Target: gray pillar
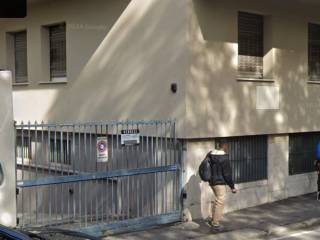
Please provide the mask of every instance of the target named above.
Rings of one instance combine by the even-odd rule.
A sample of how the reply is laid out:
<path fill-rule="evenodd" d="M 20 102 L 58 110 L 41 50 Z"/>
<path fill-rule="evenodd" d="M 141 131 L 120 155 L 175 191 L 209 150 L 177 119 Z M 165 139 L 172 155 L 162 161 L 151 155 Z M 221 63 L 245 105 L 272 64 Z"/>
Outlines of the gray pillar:
<path fill-rule="evenodd" d="M 2 168 L 3 176 L 3 181 L 0 181 L 0 224 L 8 226 L 16 226 L 16 178 L 14 146 L 14 129 L 13 114 L 12 91 L 12 79 L 10 71 L 0 71 L 0 94 L 1 98 L 0 105 L 0 163 Z"/>

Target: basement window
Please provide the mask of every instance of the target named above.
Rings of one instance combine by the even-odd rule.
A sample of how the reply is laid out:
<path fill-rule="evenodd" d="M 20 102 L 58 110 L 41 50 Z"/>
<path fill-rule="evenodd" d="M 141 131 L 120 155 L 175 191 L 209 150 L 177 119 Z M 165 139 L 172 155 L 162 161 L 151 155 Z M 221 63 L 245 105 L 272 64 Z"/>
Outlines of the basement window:
<path fill-rule="evenodd" d="M 228 145 L 228 154 L 232 169 L 233 179 L 236 183 L 242 183 L 258 181 L 267 179 L 267 148 L 268 150 L 267 135 L 258 135 L 256 136 L 250 136 L 232 137 L 224 138 L 224 141 L 227 141 Z M 220 137 L 214 141 L 218 144 L 221 139 Z"/>
<path fill-rule="evenodd" d="M 307 173 L 314 172 L 315 170 L 314 165 L 314 161 L 316 158 L 316 148 L 317 144 L 320 140 L 320 132 L 307 132 L 305 133 L 295 133 L 289 135 L 289 174 L 292 175 Z"/>

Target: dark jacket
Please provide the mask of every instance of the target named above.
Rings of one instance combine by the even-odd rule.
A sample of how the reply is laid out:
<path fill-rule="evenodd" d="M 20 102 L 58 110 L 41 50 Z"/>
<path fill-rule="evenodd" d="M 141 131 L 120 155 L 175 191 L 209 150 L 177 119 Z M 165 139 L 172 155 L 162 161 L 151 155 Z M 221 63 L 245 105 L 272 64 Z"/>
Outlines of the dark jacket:
<path fill-rule="evenodd" d="M 317 170 L 318 176 L 318 180 L 320 183 L 320 161 L 318 160 L 316 160 L 314 164 L 315 168 L 316 172 Z"/>
<path fill-rule="evenodd" d="M 318 174 L 318 178 L 317 182 L 318 186 L 318 192 L 320 192 L 320 163 L 319 165 L 320 161 L 318 160 L 316 161 L 315 162 L 315 170 L 316 170 Z"/>
<path fill-rule="evenodd" d="M 212 186 L 219 185 L 223 185 L 227 184 L 232 190 L 234 187 L 234 183 L 232 179 L 232 171 L 229 159 L 229 157 L 227 154 L 221 155 L 210 154 L 210 161 L 212 177 L 209 183 Z"/>
<path fill-rule="evenodd" d="M 316 170 L 319 175 L 320 173 L 320 163 L 319 165 L 320 161 L 318 160 L 316 160 L 314 166 L 315 166 L 315 170 Z"/>

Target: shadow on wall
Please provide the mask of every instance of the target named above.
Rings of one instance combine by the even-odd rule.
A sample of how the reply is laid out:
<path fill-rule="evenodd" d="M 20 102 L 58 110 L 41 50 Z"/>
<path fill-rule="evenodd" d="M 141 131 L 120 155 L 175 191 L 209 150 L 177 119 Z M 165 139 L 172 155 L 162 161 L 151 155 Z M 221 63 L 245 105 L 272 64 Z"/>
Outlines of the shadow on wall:
<path fill-rule="evenodd" d="M 237 32 L 237 9 L 231 6 L 223 7 L 225 3 L 214 0 L 209 2 L 204 0 L 194 1 L 191 15 L 193 15 L 189 37 L 191 55 L 190 78 L 187 84 L 186 92 L 187 98 L 187 122 L 188 136 L 216 137 L 278 133 L 283 133 L 303 131 L 320 131 L 320 109 L 316 106 L 320 105 L 319 85 L 313 84 L 308 84 L 307 31 L 301 23 L 301 19 L 293 14 L 284 14 L 280 11 L 273 16 L 268 16 L 267 22 L 274 28 L 266 29 L 275 35 L 268 40 L 268 44 L 265 48 L 266 54 L 272 55 L 273 62 L 271 67 L 274 83 L 237 82 L 237 62 L 238 55 Z M 284 171 L 274 177 L 271 187 L 256 192 L 254 188 L 241 191 L 239 195 L 228 200 L 236 208 L 251 206 L 268 201 L 268 191 L 272 191 L 273 197 L 281 198 L 285 195 L 288 180 L 287 175 L 282 173 L 289 171 L 285 165 L 277 166 L 279 171 Z M 256 86 L 273 86 L 279 88 L 280 104 L 279 109 L 271 110 L 261 110 L 256 108 Z M 285 149 L 275 149 L 271 157 L 274 162 L 287 160 Z M 186 169 L 194 173 L 201 159 L 195 158 L 186 162 Z M 201 195 L 204 200 L 209 188 L 201 188 Z M 259 7 L 248 7 L 247 11 L 259 12 Z M 203 201 L 198 209 L 206 209 Z M 293 40 L 290 44 L 286 44 L 289 38 Z M 196 208 L 192 202 L 191 210 Z M 232 1 L 227 0 L 226 5 Z M 260 7 L 260 12 L 264 10 Z"/>
<path fill-rule="evenodd" d="M 177 10 L 185 9 L 186 1 L 156 0 L 146 1 L 123 1 L 112 15 L 112 26 L 107 18 L 108 30 L 89 55 L 80 72 L 68 77 L 68 83 L 62 86 L 42 85 L 32 85 L 30 90 L 37 90 L 54 89 L 55 93 L 47 112 L 42 120 L 53 122 L 65 121 L 70 122 L 78 122 L 115 119 L 152 119 L 175 118 L 183 120 L 184 110 L 184 103 L 179 101 L 184 95 L 183 83 L 185 79 L 187 59 L 186 54 L 186 27 L 187 23 L 185 14 L 176 14 Z M 173 81 L 178 83 L 178 93 L 173 95 L 170 91 L 170 85 Z M 80 48 L 75 48 L 71 42 L 69 48 L 70 54 L 75 57 L 75 51 L 81 52 Z M 102 1 L 105 8 L 119 1 Z M 78 46 L 82 44 L 87 47 L 85 40 L 79 37 L 80 43 L 73 43 Z M 178 16 L 174 22 L 172 16 Z"/>
<path fill-rule="evenodd" d="M 182 219 L 184 221 L 192 221 L 195 216 L 201 216 L 201 213 L 199 213 L 199 210 L 202 210 L 201 203 L 202 205 L 202 198 L 201 196 L 202 192 L 200 187 L 201 181 L 200 177 L 195 174 L 191 176 L 189 180 L 185 185 L 183 189 L 184 192 L 187 193 L 186 199 L 183 203 L 185 207 L 182 213 L 183 214 Z"/>
<path fill-rule="evenodd" d="M 237 41 L 237 9 L 232 7 L 221 8 L 223 3 L 216 1 L 193 1 L 194 8 L 192 10 L 193 18 L 190 28 L 190 47 L 191 54 L 190 79 L 187 84 L 186 92 L 187 98 L 187 116 L 188 136 L 216 137 L 274 133 L 284 133 L 302 131 L 320 131 L 319 121 L 320 115 L 320 109 L 316 106 L 320 105 L 319 85 L 307 83 L 308 79 L 307 49 L 306 45 L 307 35 L 304 24 L 299 23 L 299 18 L 289 14 L 281 14 L 280 9 L 270 20 L 269 16 L 267 21 L 275 26 L 283 26 L 278 28 L 271 28 L 275 37 L 268 39 L 269 43 L 265 50 L 266 54 L 273 55 L 269 51 L 274 50 L 272 71 L 274 83 L 263 83 L 241 82 L 237 81 L 238 46 Z M 256 109 L 256 87 L 265 85 L 279 88 L 280 104 L 279 109 Z M 257 5 L 252 8 L 248 7 L 248 11 L 261 11 Z M 288 39 L 296 39 L 290 44 L 285 44 Z M 286 45 L 286 48 L 276 47 Z M 226 5 L 233 1 L 227 1 Z M 267 6 L 270 10 L 272 6 Z M 300 36 L 297 40 L 296 36 Z"/>
<path fill-rule="evenodd" d="M 217 4 L 215 0 L 211 1 L 201 0 L 192 0 L 192 5 L 194 8 L 192 11 L 196 14 L 197 22 L 204 40 L 209 42 L 211 41 L 224 42 L 235 43 L 237 42 L 235 38 L 236 31 L 236 27 L 233 22 L 235 19 L 231 10 L 228 15 L 229 18 L 226 18 L 225 14 L 229 9 L 228 5 L 227 7 L 228 2 L 226 1 L 223 2 L 223 7 L 221 4 Z M 214 14 L 212 14 L 212 9 L 219 9 L 214 11 Z M 231 29 L 229 26 L 230 23 L 233 27 Z M 216 25 L 217 22 L 219 22 L 219 26 Z"/>
<path fill-rule="evenodd" d="M 56 92 L 50 105 L 46 107 L 48 109 L 42 120 L 76 122 L 96 120 L 123 119 L 157 119 L 170 118 L 183 119 L 186 105 L 182 101 L 184 93 L 184 82 L 187 68 L 186 45 L 186 37 L 187 27 L 186 14 L 181 14 L 172 21 L 173 16 L 177 16 L 176 9 L 185 9 L 186 1 L 160 1 L 150 0 L 148 1 L 125 1 L 122 7 L 116 12 L 117 18 L 103 38 L 101 44 L 97 46 L 84 65 L 80 73 L 74 79 L 71 75 L 68 84 L 61 87 L 57 86 L 49 86 L 50 89 L 55 88 Z M 174 95 L 170 90 L 170 83 L 178 83 L 178 92 Z M 69 50 L 73 56 L 75 51 L 80 51 L 71 45 Z M 109 1 L 104 1 L 103 8 L 108 7 Z M 41 86 L 43 90 L 47 86 Z"/>

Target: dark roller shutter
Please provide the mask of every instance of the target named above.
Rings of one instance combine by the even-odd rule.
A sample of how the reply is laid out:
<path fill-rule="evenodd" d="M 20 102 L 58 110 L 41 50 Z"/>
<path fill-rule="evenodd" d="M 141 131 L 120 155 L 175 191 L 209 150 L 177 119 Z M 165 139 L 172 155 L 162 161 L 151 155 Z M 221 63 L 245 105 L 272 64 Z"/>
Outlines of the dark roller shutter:
<path fill-rule="evenodd" d="M 263 78 L 263 16 L 249 13 L 239 12 L 238 19 L 238 45 L 239 63 L 238 68 L 240 76 L 246 77 Z"/>
<path fill-rule="evenodd" d="M 27 80 L 27 44 L 26 31 L 24 31 L 20 32 L 14 33 L 14 42 L 15 62 L 15 81 L 18 83 L 26 82 Z"/>
<path fill-rule="evenodd" d="M 57 78 L 66 77 L 66 29 L 65 24 L 58 24 L 60 25 L 51 26 L 49 27 L 50 47 L 50 74 L 51 78 Z"/>
<path fill-rule="evenodd" d="M 320 25 L 314 24 L 309 24 L 309 51 L 308 55 L 309 73 L 311 80 L 319 80 L 320 78 Z"/>

